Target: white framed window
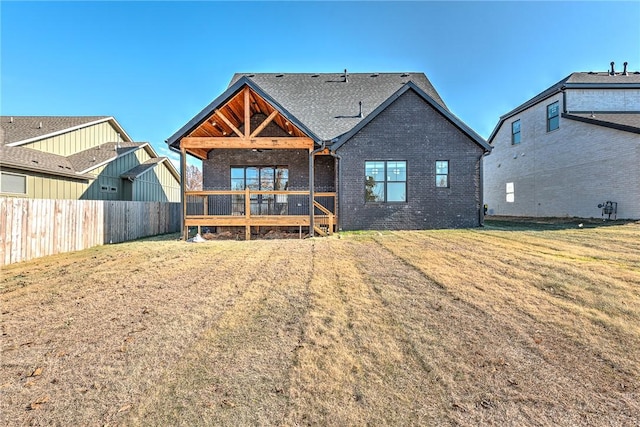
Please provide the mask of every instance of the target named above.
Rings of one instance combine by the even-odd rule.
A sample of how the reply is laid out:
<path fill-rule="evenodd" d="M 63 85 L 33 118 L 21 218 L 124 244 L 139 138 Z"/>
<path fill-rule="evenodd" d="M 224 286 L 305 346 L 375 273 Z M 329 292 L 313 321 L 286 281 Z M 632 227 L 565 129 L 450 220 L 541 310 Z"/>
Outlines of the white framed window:
<path fill-rule="evenodd" d="M 26 175 L 19 174 L 6 172 L 0 172 L 0 193 L 23 194 L 27 193 Z"/>
<path fill-rule="evenodd" d="M 506 202 L 511 203 L 515 202 L 515 187 L 513 182 L 509 182 L 507 183 L 506 184 Z"/>

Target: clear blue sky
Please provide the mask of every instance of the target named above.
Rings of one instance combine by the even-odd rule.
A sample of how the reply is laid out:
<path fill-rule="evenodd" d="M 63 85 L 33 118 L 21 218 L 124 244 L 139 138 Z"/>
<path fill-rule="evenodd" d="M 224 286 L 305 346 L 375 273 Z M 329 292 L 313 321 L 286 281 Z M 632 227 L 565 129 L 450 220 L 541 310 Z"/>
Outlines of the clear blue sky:
<path fill-rule="evenodd" d="M 404 71 L 425 72 L 451 110 L 483 137 L 488 137 L 501 115 L 575 71 L 606 71 L 613 60 L 619 70 L 627 60 L 631 70 L 640 70 L 640 2 L 203 2 L 24 2 L 1 1 L 1 115 L 113 115 L 135 141 L 149 141 L 162 156 L 168 154 L 164 141 L 222 92 L 235 72 L 342 72 Z"/>

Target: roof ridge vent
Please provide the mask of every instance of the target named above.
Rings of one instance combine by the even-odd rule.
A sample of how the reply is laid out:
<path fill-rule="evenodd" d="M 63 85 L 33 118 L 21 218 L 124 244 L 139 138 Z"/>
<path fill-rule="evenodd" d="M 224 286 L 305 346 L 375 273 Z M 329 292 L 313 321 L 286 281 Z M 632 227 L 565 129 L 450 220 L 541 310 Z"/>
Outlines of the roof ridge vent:
<path fill-rule="evenodd" d="M 615 64 L 613 61 L 610 63 L 611 69 L 609 73 L 609 75 L 613 76 L 615 75 L 614 64 Z"/>
<path fill-rule="evenodd" d="M 622 74 L 626 76 L 628 75 L 627 68 L 628 62 L 625 61 L 623 64 L 624 70 L 623 68 L 623 72 Z"/>

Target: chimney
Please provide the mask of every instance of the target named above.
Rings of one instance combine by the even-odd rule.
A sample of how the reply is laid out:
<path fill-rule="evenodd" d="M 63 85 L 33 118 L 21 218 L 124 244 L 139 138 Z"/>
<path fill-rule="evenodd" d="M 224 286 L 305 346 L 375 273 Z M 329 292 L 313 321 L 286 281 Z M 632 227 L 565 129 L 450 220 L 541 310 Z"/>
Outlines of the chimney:
<path fill-rule="evenodd" d="M 611 65 L 611 69 L 609 74 L 612 76 L 615 75 L 614 67 L 614 63 L 613 61 L 609 64 Z"/>
<path fill-rule="evenodd" d="M 362 105 L 362 101 L 359 101 L 359 113 L 358 117 L 361 118 L 363 117 Z"/>
<path fill-rule="evenodd" d="M 343 82 L 348 82 L 348 76 L 347 69 L 344 69 Z"/>
<path fill-rule="evenodd" d="M 623 72 L 622 74 L 626 76 L 628 75 L 627 68 L 628 62 L 625 61 L 623 64 L 624 67 Z"/>

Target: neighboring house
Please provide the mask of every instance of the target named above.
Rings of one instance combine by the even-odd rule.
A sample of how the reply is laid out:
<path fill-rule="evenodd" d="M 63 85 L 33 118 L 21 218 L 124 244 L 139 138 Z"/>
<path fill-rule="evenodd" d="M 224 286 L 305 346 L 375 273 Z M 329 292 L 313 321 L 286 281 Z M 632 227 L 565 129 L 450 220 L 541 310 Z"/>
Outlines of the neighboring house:
<path fill-rule="evenodd" d="M 493 147 L 492 154 L 485 159 L 484 180 L 484 197 L 490 215 L 549 217 L 610 217 L 600 206 L 608 201 L 617 204 L 617 218 L 640 219 L 640 72 L 628 72 L 626 62 L 622 72 L 616 71 L 612 62 L 609 72 L 576 72 L 501 117 L 488 141 Z"/>
<path fill-rule="evenodd" d="M 336 228 L 344 230 L 373 229 L 411 229 L 475 227 L 482 223 L 481 158 L 491 149 L 487 142 L 451 113 L 423 73 L 346 73 L 341 74 L 234 74 L 229 88 L 166 141 L 172 149 L 181 152 L 184 167 L 187 153 L 203 160 L 204 192 L 187 192 L 185 196 L 185 226 L 243 226 L 248 239 L 252 226 L 300 226 L 321 234 L 330 233 Z"/>
<path fill-rule="evenodd" d="M 124 130 L 113 117 L 76 117 L 0 116 L 0 195 L 44 199 L 76 199 L 180 202 L 179 172 L 166 157 L 159 157 L 149 143 L 133 142 Z"/>

